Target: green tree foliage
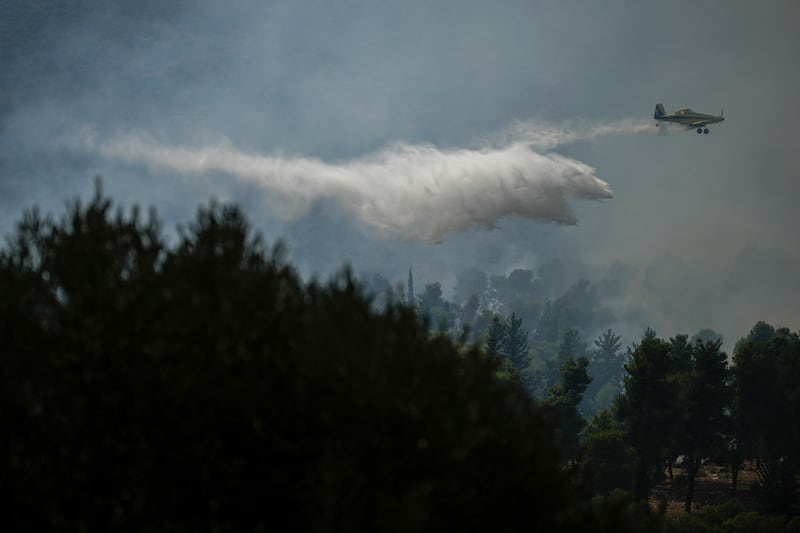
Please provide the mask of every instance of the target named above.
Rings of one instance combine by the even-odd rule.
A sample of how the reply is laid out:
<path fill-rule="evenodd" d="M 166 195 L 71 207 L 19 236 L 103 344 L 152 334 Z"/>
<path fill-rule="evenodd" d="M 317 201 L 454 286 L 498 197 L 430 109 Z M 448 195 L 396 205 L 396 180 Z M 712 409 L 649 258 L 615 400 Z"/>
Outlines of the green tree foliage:
<path fill-rule="evenodd" d="M 719 505 L 706 506 L 700 515 L 681 514 L 674 517 L 666 522 L 665 532 L 669 533 L 693 533 L 697 532 L 710 533 L 793 533 L 800 530 L 800 517 L 791 518 L 785 515 L 764 515 L 757 512 L 747 510 L 743 504 L 737 500 L 730 500 Z"/>
<path fill-rule="evenodd" d="M 554 342 L 562 338 L 567 329 L 575 329 L 586 334 L 593 332 L 613 321 L 613 315 L 608 308 L 603 307 L 595 289 L 587 280 L 581 279 L 571 287 L 551 305 L 545 307 L 537 329 L 536 341 Z"/>
<path fill-rule="evenodd" d="M 486 335 L 485 350 L 488 355 L 502 358 L 508 365 L 508 370 L 513 374 L 514 378 L 524 385 L 529 392 L 531 388 L 530 376 L 527 368 L 530 363 L 528 333 L 522 326 L 522 321 L 513 314 L 504 321 L 499 314 L 493 316 Z"/>
<path fill-rule="evenodd" d="M 583 394 L 591 380 L 587 372 L 589 361 L 583 356 L 576 359 L 569 358 L 561 365 L 560 372 L 561 381 L 552 388 L 544 404 L 555 410 L 559 418 L 559 433 L 568 457 L 574 457 L 578 449 L 579 435 L 586 423 L 578 410 L 578 405 L 581 401 Z"/>
<path fill-rule="evenodd" d="M 513 314 L 508 318 L 505 327 L 505 339 L 503 345 L 503 353 L 511 362 L 516 369 L 521 372 L 527 368 L 531 360 L 529 353 L 530 347 L 528 340 L 528 333 L 522 325 L 522 319 Z"/>
<path fill-rule="evenodd" d="M 719 457 L 724 444 L 722 437 L 726 422 L 725 413 L 730 401 L 728 382 L 727 355 L 720 349 L 722 340 L 712 341 L 703 341 L 698 338 L 690 349 L 689 370 L 677 375 L 678 392 L 676 440 L 677 444 L 677 452 L 685 456 L 688 481 L 684 509 L 690 513 L 694 496 L 695 480 L 703 457 Z M 684 342 L 685 336 L 673 340 L 672 345 L 681 355 L 686 346 Z"/>
<path fill-rule="evenodd" d="M 412 308 L 416 308 L 417 302 L 414 289 L 413 274 L 412 270 L 410 267 L 409 270 L 407 283 L 406 298 L 406 304 Z"/>
<path fill-rule="evenodd" d="M 505 315 L 513 314 L 520 318 L 530 328 L 535 329 L 542 310 L 542 304 L 544 300 L 544 292 L 540 280 L 536 279 L 533 272 L 527 269 L 516 269 L 507 275 L 491 275 L 489 297 L 500 304 L 500 312 Z"/>
<path fill-rule="evenodd" d="M 585 346 L 580 337 L 578 330 L 573 328 L 569 328 L 564 333 L 558 352 L 558 361 L 562 364 L 570 359 L 577 357 L 585 352 Z"/>
<path fill-rule="evenodd" d="M 670 339 L 670 357 L 672 361 L 671 371 L 676 377 L 685 375 L 691 372 L 693 360 L 693 348 L 692 343 L 688 341 L 688 336 L 684 334 L 680 334 Z"/>
<path fill-rule="evenodd" d="M 674 429 L 674 407 L 677 401 L 677 388 L 670 378 L 673 366 L 670 354 L 671 345 L 657 337 L 654 331 L 648 328 L 641 341 L 630 350 L 629 361 L 625 366 L 628 375 L 624 378 L 624 394 L 620 396 L 615 404 L 616 413 L 624 425 L 628 442 L 637 452 L 635 471 L 634 493 L 637 499 L 644 500 L 648 498 L 650 489 L 655 481 L 662 474 L 665 463 L 669 455 L 669 445 Z"/>
<path fill-rule="evenodd" d="M 647 502 L 636 501 L 628 491 L 617 489 L 606 495 L 599 495 L 593 498 L 592 502 L 595 509 L 595 519 L 591 527 L 592 532 L 612 533 L 622 531 L 641 532 L 639 533 L 657 532 L 661 533 L 664 529 L 663 516 L 652 512 Z"/>
<path fill-rule="evenodd" d="M 705 342 L 708 341 L 723 341 L 723 336 L 719 333 L 709 328 L 702 328 L 695 334 L 694 334 L 690 340 L 690 342 L 693 346 L 698 340 Z"/>
<path fill-rule="evenodd" d="M 610 328 L 593 341 L 594 348 L 589 354 L 590 364 L 588 370 L 592 380 L 586 391 L 582 406 L 589 415 L 600 411 L 610 406 L 622 389 L 622 382 L 624 371 L 624 356 L 622 349 L 621 336 L 614 333 Z"/>
<path fill-rule="evenodd" d="M 552 387 L 559 383 L 561 367 L 570 360 L 584 357 L 586 344 L 581 341 L 579 332 L 572 328 L 565 330 L 561 343 L 557 345 L 540 342 L 535 343 L 531 351 L 536 371 L 535 375 L 531 376 L 535 396 L 546 399 Z"/>
<path fill-rule="evenodd" d="M 432 327 L 442 332 L 450 330 L 454 325 L 456 314 L 454 310 L 454 306 L 444 300 L 440 282 L 434 282 L 426 284 L 422 293 L 417 299 L 417 307 L 419 315 L 424 319 L 429 321 Z"/>
<path fill-rule="evenodd" d="M 621 362 L 621 351 L 622 345 L 621 340 L 621 336 L 614 333 L 609 329 L 594 340 L 595 348 L 593 358 L 597 362 L 613 367 L 604 369 L 604 372 L 598 372 L 598 375 L 604 378 L 609 378 L 617 373 L 614 363 Z"/>
<path fill-rule="evenodd" d="M 439 282 L 433 282 L 425 285 L 423 292 L 418 298 L 418 308 L 422 314 L 430 312 L 431 309 L 444 307 L 445 303 L 442 296 L 442 289 Z"/>
<path fill-rule="evenodd" d="M 563 463 L 549 418 L 516 384 L 496 378 L 498 360 L 453 344 L 446 337 L 430 337 L 408 307 L 391 305 L 377 313 L 347 273 L 326 284 L 303 284 L 277 247 L 269 249 L 254 235 L 238 208 L 213 205 L 202 210 L 172 248 L 165 244 L 154 216 L 143 222 L 138 212 L 113 214 L 111 202 L 98 193 L 85 208 L 76 202 L 59 223 L 28 212 L 0 256 L 0 454 L 5 526 L 10 530 L 211 530 L 246 531 L 290 528 L 294 530 L 589 530 L 592 523 L 614 523 L 613 512 L 592 507 Z"/>
<path fill-rule="evenodd" d="M 488 330 L 486 342 L 486 352 L 488 355 L 496 357 L 504 355 L 504 346 L 506 335 L 506 327 L 499 315 L 494 315 Z"/>
<path fill-rule="evenodd" d="M 485 345 L 487 354 L 507 358 L 518 372 L 523 372 L 530 363 L 528 333 L 522 325 L 522 320 L 513 314 L 504 321 L 500 315 L 494 315 L 488 328 Z"/>
<path fill-rule="evenodd" d="M 749 335 L 736 344 L 733 361 L 734 391 L 733 413 L 735 421 L 736 433 L 744 457 L 757 459 L 761 486 L 760 491 L 765 508 L 770 511 L 785 513 L 798 513 L 798 497 L 797 476 L 800 471 L 800 336 L 784 328 L 776 329 L 763 322 L 758 322 L 752 329 Z"/>
<path fill-rule="evenodd" d="M 628 444 L 625 428 L 615 415 L 613 409 L 609 408 L 596 414 L 587 425 L 585 432 L 585 443 L 587 458 L 590 470 L 594 494 L 601 495 L 607 495 L 616 490 L 631 492 L 634 487 L 634 466 L 636 459 L 635 450 Z"/>
<path fill-rule="evenodd" d="M 674 472 L 673 465 L 675 460 L 681 455 L 680 451 L 685 444 L 680 423 L 681 417 L 686 415 L 680 410 L 684 408 L 681 402 L 686 398 L 680 397 L 685 388 L 680 386 L 688 381 L 692 365 L 692 346 L 686 334 L 679 334 L 669 340 L 670 348 L 669 356 L 671 361 L 670 373 L 666 378 L 675 385 L 677 397 L 669 417 L 674 422 L 676 431 L 671 434 L 668 444 L 666 459 L 670 483 L 674 483 Z"/>

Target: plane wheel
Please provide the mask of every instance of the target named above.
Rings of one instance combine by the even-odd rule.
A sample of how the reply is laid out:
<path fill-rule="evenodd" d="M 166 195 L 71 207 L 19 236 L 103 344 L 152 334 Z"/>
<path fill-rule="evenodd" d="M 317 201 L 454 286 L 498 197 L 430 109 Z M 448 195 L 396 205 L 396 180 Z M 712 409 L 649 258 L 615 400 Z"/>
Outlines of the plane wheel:
<path fill-rule="evenodd" d="M 709 132 L 709 130 L 708 129 L 704 129 L 703 132 L 704 134 L 708 134 Z"/>
<path fill-rule="evenodd" d="M 698 128 L 697 131 L 698 134 L 702 133 L 703 129 L 702 131 L 702 128 Z"/>

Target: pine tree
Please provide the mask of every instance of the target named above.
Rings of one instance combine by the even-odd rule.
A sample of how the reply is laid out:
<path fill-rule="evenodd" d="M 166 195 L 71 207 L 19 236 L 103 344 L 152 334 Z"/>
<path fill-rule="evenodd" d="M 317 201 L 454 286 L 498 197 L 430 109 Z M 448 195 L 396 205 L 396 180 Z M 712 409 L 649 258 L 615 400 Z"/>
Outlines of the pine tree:
<path fill-rule="evenodd" d="M 621 336 L 609 329 L 593 341 L 594 349 L 590 354 L 590 365 L 588 371 L 592 378 L 592 382 L 587 389 L 584 396 L 583 407 L 590 413 L 595 413 L 609 406 L 622 389 L 622 378 L 624 371 L 624 357 L 621 349 L 622 345 L 620 341 Z"/>
<path fill-rule="evenodd" d="M 407 305 L 412 308 L 416 308 L 416 299 L 414 291 L 413 278 L 413 274 L 410 266 L 408 275 L 407 292 Z"/>
<path fill-rule="evenodd" d="M 684 507 L 685 511 L 690 512 L 694 496 L 695 481 L 702 457 L 719 456 L 723 446 L 721 436 L 725 426 L 725 411 L 729 402 L 727 356 L 720 348 L 722 341 L 703 341 L 699 339 L 690 348 L 691 357 L 688 372 L 677 374 L 679 390 L 678 415 L 680 426 L 676 432 L 679 452 L 685 456 L 688 469 L 688 483 Z"/>
<path fill-rule="evenodd" d="M 671 378 L 673 365 L 670 356 L 670 344 L 656 336 L 655 330 L 648 328 L 639 344 L 634 345 L 629 354 L 630 360 L 625 366 L 628 375 L 624 378 L 624 394 L 618 398 L 615 405 L 617 414 L 625 427 L 628 443 L 636 450 L 637 454 L 634 477 L 634 491 L 637 499 L 646 500 L 649 496 L 650 489 L 654 481 L 663 471 L 663 467 L 667 458 L 668 444 L 674 430 L 673 412 L 677 399 L 676 388 Z"/>
<path fill-rule="evenodd" d="M 573 328 L 570 328 L 564 333 L 562 342 L 559 348 L 558 359 L 560 364 L 562 364 L 568 360 L 582 355 L 586 346 L 580 341 L 580 335 L 577 329 Z"/>
<path fill-rule="evenodd" d="M 30 214 L 0 253 L 0 474 L 6 530 L 193 531 L 198 530 L 251 531 L 279 529 L 288 522 L 298 531 L 361 530 L 586 531 L 596 521 L 591 504 L 576 488 L 578 481 L 562 462 L 551 419 L 516 383 L 497 378 L 498 361 L 439 336 L 432 338 L 407 306 L 389 306 L 377 313 L 347 271 L 326 284 L 303 282 L 277 248 L 266 250 L 236 207 L 205 207 L 172 248 L 160 236 L 157 222 L 112 215 L 111 203 L 99 195 L 85 208 L 76 205 L 58 224 Z"/>
<path fill-rule="evenodd" d="M 505 354 L 506 331 L 506 327 L 501 320 L 500 315 L 493 315 L 487 334 L 486 349 L 486 354 L 493 356 L 501 356 Z"/>
<path fill-rule="evenodd" d="M 767 508 L 779 513 L 794 513 L 800 506 L 798 499 L 797 476 L 800 472 L 800 376 L 800 335 L 785 328 L 775 328 L 763 322 L 758 322 L 747 337 L 741 340 L 735 346 L 732 371 L 734 378 L 733 424 L 737 442 L 737 450 L 742 457 L 757 459 L 759 480 L 758 493 Z"/>
<path fill-rule="evenodd" d="M 564 446 L 568 456 L 572 456 L 577 451 L 580 431 L 585 427 L 585 421 L 578 410 L 578 406 L 582 399 L 583 394 L 592 379 L 587 372 L 589 361 L 583 356 L 576 359 L 569 358 L 560 366 L 560 382 L 551 389 L 545 403 L 556 410 L 560 418 L 559 431 Z"/>
<path fill-rule="evenodd" d="M 529 353 L 530 347 L 528 340 L 528 333 L 522 326 L 522 320 L 518 318 L 513 313 L 508 319 L 506 325 L 506 336 L 504 346 L 504 351 L 506 356 L 517 370 L 521 372 L 527 368 L 531 361 L 531 357 Z"/>

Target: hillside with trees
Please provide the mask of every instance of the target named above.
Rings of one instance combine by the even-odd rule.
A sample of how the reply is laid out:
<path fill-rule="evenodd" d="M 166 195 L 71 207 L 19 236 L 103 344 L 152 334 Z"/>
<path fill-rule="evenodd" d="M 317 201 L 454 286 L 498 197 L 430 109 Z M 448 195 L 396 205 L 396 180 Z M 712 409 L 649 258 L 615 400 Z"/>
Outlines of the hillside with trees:
<path fill-rule="evenodd" d="M 267 245 L 236 206 L 209 204 L 170 241 L 156 213 L 114 206 L 99 188 L 88 203 L 72 202 L 60 219 L 28 210 L 0 252 L 0 478 L 9 530 L 189 530 L 588 531 L 792 531 L 800 528 L 800 336 L 760 321 L 735 346 L 730 359 L 713 331 L 663 338 L 650 328 L 626 348 L 595 284 L 561 279 L 555 262 L 543 262 L 538 271 L 518 269 L 503 277 L 470 270 L 459 279 L 451 302 L 436 281 L 415 290 L 413 276 L 394 285 L 378 274 L 355 277 L 346 269 L 326 282 L 302 280 L 287 260 L 283 243 Z M 711 465 L 729 474 L 731 495 L 720 506 L 696 499 Z M 657 495 L 664 486 L 684 511 L 667 517 Z M 741 472 L 756 475 L 742 500 Z"/>

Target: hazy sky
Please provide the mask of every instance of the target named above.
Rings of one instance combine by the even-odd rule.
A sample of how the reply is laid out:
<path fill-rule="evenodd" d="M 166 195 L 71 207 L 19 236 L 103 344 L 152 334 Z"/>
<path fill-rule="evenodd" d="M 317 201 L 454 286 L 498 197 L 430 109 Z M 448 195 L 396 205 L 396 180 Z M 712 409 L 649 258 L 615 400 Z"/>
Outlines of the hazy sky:
<path fill-rule="evenodd" d="M 457 272 L 471 266 L 503 274 L 557 256 L 571 275 L 598 280 L 620 270 L 611 266 L 618 261 L 633 268 L 611 303 L 629 342 L 648 324 L 665 336 L 711 326 L 732 343 L 761 318 L 796 330 L 800 325 L 800 213 L 800 143 L 794 127 L 800 82 L 797 2 L 523 2 L 193 1 L 4 1 L 0 7 L 0 229 L 7 234 L 26 206 L 60 213 L 67 199 L 90 194 L 94 175 L 103 175 L 105 191 L 124 204 L 154 205 L 169 226 L 189 220 L 199 204 L 212 197 L 239 202 L 267 239 L 286 238 L 293 259 L 305 274 L 328 274 L 347 262 L 359 271 L 380 271 L 392 281 L 404 279 L 409 265 L 414 267 L 417 285 L 436 280 L 451 288 Z M 657 135 L 651 119 L 656 102 L 717 114 L 724 107 L 726 120 L 707 135 L 671 130 Z"/>

